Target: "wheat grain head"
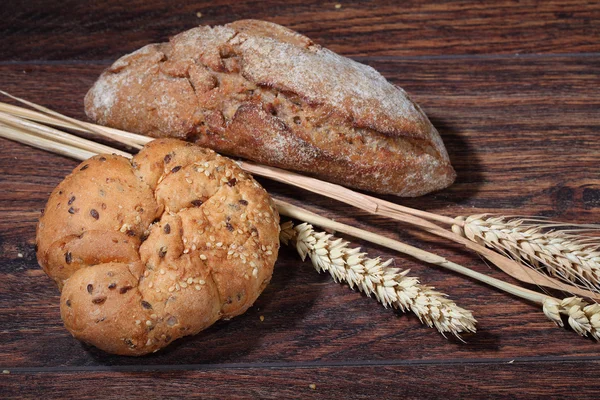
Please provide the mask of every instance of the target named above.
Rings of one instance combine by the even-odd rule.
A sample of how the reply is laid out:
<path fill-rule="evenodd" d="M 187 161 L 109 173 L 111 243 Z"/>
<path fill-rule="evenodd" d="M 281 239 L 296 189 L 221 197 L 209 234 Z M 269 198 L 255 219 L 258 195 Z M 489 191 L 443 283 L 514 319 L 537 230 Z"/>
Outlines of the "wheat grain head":
<path fill-rule="evenodd" d="M 596 292 L 600 292 L 600 263 L 599 238 L 582 235 L 574 235 L 562 227 L 547 223 L 519 218 L 513 218 L 480 214 L 467 217 L 458 217 L 452 230 L 470 240 L 493 249 L 518 261 L 527 266 L 546 273 L 565 282 Z"/>
<path fill-rule="evenodd" d="M 403 311 L 411 311 L 427 326 L 434 327 L 443 335 L 450 333 L 460 339 L 460 333 L 476 331 L 476 321 L 471 312 L 458 306 L 444 294 L 435 291 L 433 287 L 420 284 L 418 278 L 406 276 L 410 271 L 389 266 L 394 260 L 383 261 L 379 258 L 370 258 L 358 248 L 349 248 L 347 242 L 325 232 L 315 232 L 310 224 L 304 223 L 294 227 L 293 222 L 289 221 L 282 224 L 280 238 L 283 244 L 293 244 L 304 261 L 308 256 L 316 270 L 329 272 L 336 282 L 346 282 L 352 289 L 357 288 L 369 297 L 373 296 L 386 307 L 398 308 Z"/>

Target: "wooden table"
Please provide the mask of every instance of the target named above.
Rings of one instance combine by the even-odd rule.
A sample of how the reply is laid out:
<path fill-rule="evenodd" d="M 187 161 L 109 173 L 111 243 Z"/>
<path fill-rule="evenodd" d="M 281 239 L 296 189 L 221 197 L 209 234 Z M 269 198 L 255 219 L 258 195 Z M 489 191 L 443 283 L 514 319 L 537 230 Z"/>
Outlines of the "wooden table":
<path fill-rule="evenodd" d="M 450 189 L 416 199 L 387 198 L 391 201 L 451 216 L 488 212 L 543 216 L 580 223 L 597 223 L 600 217 L 600 3 L 589 1 L 404 2 L 394 1 L 246 1 L 230 0 L 161 2 L 154 0 L 76 2 L 27 1 L 5 0 L 0 4 L 0 88 L 74 117 L 84 118 L 82 98 L 101 71 L 119 56 L 200 24 L 219 24 L 242 18 L 267 19 L 300 31 L 326 47 L 378 69 L 386 78 L 406 89 L 423 108 L 440 131 L 459 177 Z M 35 224 L 50 192 L 78 162 L 0 139 L 0 371 L 0 397 L 61 398 L 136 397 L 297 398 L 423 398 L 521 396 L 597 398 L 600 344 L 553 325 L 536 306 L 476 282 L 352 238 L 372 256 L 394 257 L 396 265 L 445 292 L 478 317 L 478 332 L 462 343 L 421 325 L 415 316 L 385 309 L 372 300 L 317 273 L 290 249 L 282 249 L 271 284 L 247 314 L 215 325 L 197 336 L 178 341 L 164 351 L 142 358 L 115 357 L 78 343 L 63 327 L 59 315 L 59 291 L 37 265 L 34 250 Z M 302 191 L 261 179 L 271 193 L 329 217 L 417 245 L 491 276 L 513 281 L 469 252 L 399 224 Z"/>

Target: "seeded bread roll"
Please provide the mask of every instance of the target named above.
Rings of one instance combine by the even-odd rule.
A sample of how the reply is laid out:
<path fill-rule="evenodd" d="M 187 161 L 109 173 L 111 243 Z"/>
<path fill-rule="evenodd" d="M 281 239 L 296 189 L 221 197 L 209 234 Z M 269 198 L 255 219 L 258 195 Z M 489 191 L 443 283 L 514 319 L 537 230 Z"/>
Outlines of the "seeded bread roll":
<path fill-rule="evenodd" d="M 46 273 L 55 280 L 61 290 L 61 315 L 67 328 L 75 337 L 108 352 L 125 355 L 141 355 L 158 350 L 178 338 L 198 333 L 220 319 L 228 319 L 243 313 L 251 306 L 270 280 L 279 247 L 279 218 L 266 191 L 231 160 L 199 146 L 173 139 L 160 139 L 150 143 L 131 161 L 116 155 L 96 156 L 82 163 L 52 193 L 37 228 L 37 258 Z"/>
<path fill-rule="evenodd" d="M 244 20 L 221 26 L 201 26 L 175 36 L 167 43 L 149 45 L 121 58 L 103 73 L 85 97 L 86 114 L 97 123 L 155 137 L 175 137 L 192 141 L 225 154 L 242 157 L 265 164 L 302 172 L 340 184 L 370 191 L 405 196 L 416 196 L 447 187 L 453 182 L 455 175 L 441 138 L 424 113 L 402 89 L 390 83 L 372 68 L 336 54 L 314 43 L 308 38 L 274 23 L 252 20 Z"/>

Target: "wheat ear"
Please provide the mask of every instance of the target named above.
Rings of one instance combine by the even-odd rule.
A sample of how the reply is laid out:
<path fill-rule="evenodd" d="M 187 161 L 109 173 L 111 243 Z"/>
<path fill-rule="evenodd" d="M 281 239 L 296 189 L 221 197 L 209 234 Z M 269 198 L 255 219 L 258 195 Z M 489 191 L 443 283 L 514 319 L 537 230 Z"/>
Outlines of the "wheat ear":
<path fill-rule="evenodd" d="M 582 336 L 588 336 L 588 334 L 596 340 L 600 342 L 600 305 L 596 303 L 589 304 L 582 299 L 577 297 L 571 297 L 560 300 L 548 297 L 543 301 L 543 310 L 546 316 L 560 327 L 564 326 L 561 315 L 568 316 L 568 322 L 572 329 Z"/>
<path fill-rule="evenodd" d="M 466 217 L 457 217 L 457 224 L 452 227 L 454 232 L 460 234 L 473 241 L 502 253 L 536 270 L 542 270 L 550 275 L 566 282 L 582 286 L 590 290 L 598 291 L 600 287 L 600 252 L 598 248 L 597 238 L 586 236 L 570 234 L 560 226 L 521 218 L 511 218 L 482 214 Z"/>
<path fill-rule="evenodd" d="M 352 289 L 357 288 L 369 297 L 373 296 L 386 308 L 390 306 L 405 311 L 411 311 L 427 326 L 434 327 L 443 335 L 450 333 L 460 339 L 460 333 L 476 331 L 476 321 L 471 312 L 458 306 L 444 294 L 435 291 L 433 287 L 420 284 L 418 278 L 406 276 L 410 271 L 390 266 L 394 259 L 383 261 L 379 258 L 370 258 L 358 248 L 349 248 L 348 243 L 325 232 L 315 232 L 312 225 L 305 223 L 295 226 L 289 221 L 282 224 L 280 238 L 284 244 L 293 244 L 303 260 L 308 256 L 316 270 L 329 272 L 336 282 L 346 282 Z"/>

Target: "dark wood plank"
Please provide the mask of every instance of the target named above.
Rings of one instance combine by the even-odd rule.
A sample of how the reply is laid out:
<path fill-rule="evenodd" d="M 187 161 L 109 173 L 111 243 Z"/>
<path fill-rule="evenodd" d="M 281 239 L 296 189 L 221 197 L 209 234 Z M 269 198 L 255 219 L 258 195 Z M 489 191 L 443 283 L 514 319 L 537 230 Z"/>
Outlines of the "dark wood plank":
<path fill-rule="evenodd" d="M 467 344 L 442 338 L 436 331 L 421 326 L 414 316 L 397 314 L 313 271 L 308 263 L 302 264 L 292 250 L 283 250 L 271 285 L 251 310 L 227 323 L 220 323 L 193 338 L 182 340 L 165 351 L 145 358 L 113 357 L 81 345 L 63 329 L 58 312 L 58 292 L 36 264 L 33 248 L 36 218 L 50 191 L 76 165 L 75 161 L 1 140 L 0 165 L 0 234 L 0 368 L 119 365 L 242 364 L 329 362 L 343 363 L 428 360 L 437 363 L 464 358 L 507 359 L 518 356 L 547 360 L 569 357 L 600 356 L 598 344 L 553 326 L 536 307 L 458 276 L 416 262 L 375 246 L 353 239 L 373 256 L 394 257 L 397 264 L 451 295 L 461 305 L 474 311 L 479 321 L 479 333 L 466 338 Z M 408 89 L 440 129 L 460 178 L 449 190 L 416 199 L 391 200 L 451 215 L 489 211 L 543 215 L 583 222 L 597 221 L 600 180 L 598 131 L 600 126 L 598 84 L 600 57 L 505 57 L 466 59 L 446 58 L 431 60 L 369 59 L 369 63 L 394 82 Z M 105 65 L 87 63 L 71 65 L 0 65 L 0 88 L 81 119 L 83 95 Z M 262 180 L 271 193 L 333 218 L 397 238 L 441 254 L 457 262 L 501 278 L 502 274 L 485 266 L 478 258 L 438 240 L 433 240 L 386 219 L 377 218 L 314 195 Z M 482 377 L 493 382 L 493 372 Z M 375 379 L 375 371 L 364 376 Z"/>
<path fill-rule="evenodd" d="M 75 398 L 84 399 L 107 398 L 178 398 L 187 397 L 240 399 L 245 398 L 279 399 L 284 398 L 321 399 L 325 398 L 336 399 L 346 398 L 361 399 L 384 398 L 422 399 L 427 398 L 560 398 L 596 399 L 598 386 L 595 372 L 599 366 L 599 362 L 566 362 L 556 363 L 522 362 L 518 359 L 511 363 L 459 363 L 452 365 L 432 365 L 424 364 L 392 366 L 320 367 L 260 369 L 249 368 L 158 372 L 80 372 L 16 373 L 0 376 L 0 384 L 4 398 L 37 398 L 41 392 L 45 398 Z"/>
<path fill-rule="evenodd" d="M 84 118 L 82 102 L 85 92 L 105 67 L 121 55 L 199 24 L 221 24 L 244 18 L 267 19 L 293 28 L 333 50 L 375 67 L 393 82 L 405 88 L 424 109 L 441 132 L 459 177 L 448 190 L 415 199 L 388 199 L 415 207 L 450 215 L 492 212 L 538 215 L 584 223 L 597 222 L 600 205 L 600 40 L 600 2 L 563 0 L 549 2 L 500 0 L 496 2 L 461 1 L 285 1 L 133 1 L 60 2 L 3 0 L 0 5 L 0 88 L 78 118 Z M 78 342 L 63 328 L 58 309 L 58 291 L 37 265 L 34 252 L 35 224 L 51 190 L 77 165 L 75 161 L 0 139 L 0 373 L 0 398 L 168 398 L 190 396 L 208 398 L 488 398 L 505 397 L 598 398 L 595 376 L 600 360 L 600 345 L 571 331 L 554 327 L 537 307 L 457 275 L 421 263 L 358 239 L 349 239 L 373 256 L 393 257 L 398 267 L 411 268 L 411 274 L 447 293 L 462 306 L 471 309 L 479 321 L 477 334 L 465 336 L 466 343 L 441 337 L 435 330 L 422 326 L 415 316 L 394 312 L 316 272 L 291 249 L 282 249 L 271 284 L 248 312 L 145 358 L 114 357 Z M 328 199 L 261 179 L 270 193 L 337 220 L 406 241 L 493 276 L 507 278 L 462 249 L 386 219 L 372 216 Z"/>
<path fill-rule="evenodd" d="M 61 2 L 4 0 L 0 6 L 0 60 L 90 60 L 115 59 L 146 44 L 165 40 L 170 36 L 200 24 L 216 25 L 246 18 L 264 19 L 282 24 L 306 34 L 318 43 L 347 56 L 391 55 L 396 56 L 514 53 L 567 53 L 600 51 L 600 3 L 571 0 L 540 2 L 532 0 L 483 2 L 470 0 L 435 2 L 421 1 L 399 2 L 391 0 L 365 2 L 358 0 L 330 1 L 241 1 L 233 0 L 164 2 L 160 1 L 133 0 L 124 5 L 118 0 L 105 0 L 92 2 L 66 1 Z"/>

